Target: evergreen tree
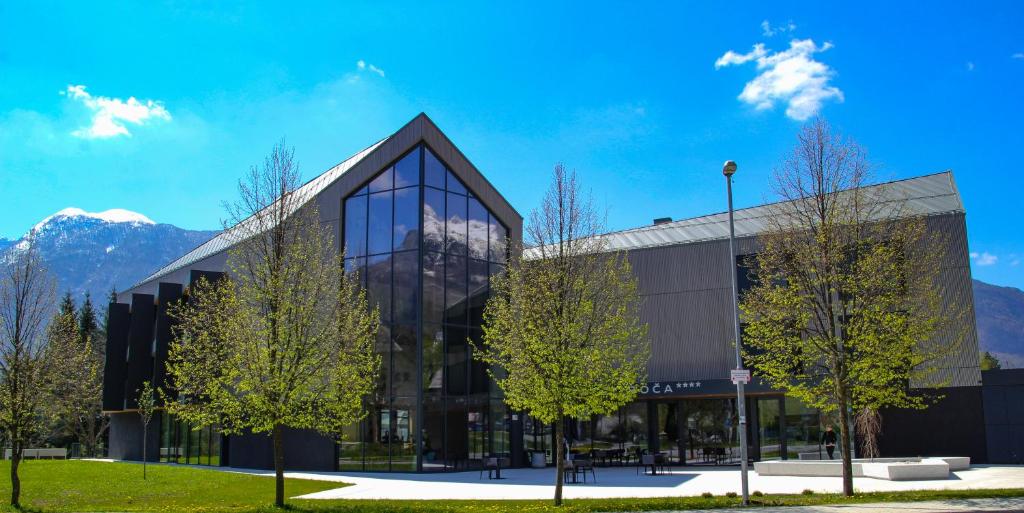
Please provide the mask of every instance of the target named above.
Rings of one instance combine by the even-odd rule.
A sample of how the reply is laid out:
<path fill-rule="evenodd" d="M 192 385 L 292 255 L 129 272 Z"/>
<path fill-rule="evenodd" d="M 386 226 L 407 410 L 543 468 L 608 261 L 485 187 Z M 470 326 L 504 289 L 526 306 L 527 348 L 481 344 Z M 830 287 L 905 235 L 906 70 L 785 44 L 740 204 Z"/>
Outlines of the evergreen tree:
<path fill-rule="evenodd" d="M 86 292 L 84 300 L 78 314 L 79 328 L 79 335 L 81 343 L 85 343 L 87 338 L 92 338 L 94 342 L 98 342 L 98 338 L 99 326 L 97 322 L 96 315 L 89 292 Z"/>

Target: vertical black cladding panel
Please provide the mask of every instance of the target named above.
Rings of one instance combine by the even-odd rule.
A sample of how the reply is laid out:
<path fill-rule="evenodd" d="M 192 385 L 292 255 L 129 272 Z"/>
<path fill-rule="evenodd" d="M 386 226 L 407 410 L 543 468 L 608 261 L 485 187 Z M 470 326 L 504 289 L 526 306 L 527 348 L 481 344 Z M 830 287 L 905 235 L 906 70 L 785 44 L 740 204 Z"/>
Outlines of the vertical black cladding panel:
<path fill-rule="evenodd" d="M 224 277 L 225 273 L 221 272 L 212 271 L 190 270 L 190 284 L 196 283 L 200 278 L 204 278 L 210 282 L 216 282 Z"/>
<path fill-rule="evenodd" d="M 130 317 L 129 304 L 111 303 L 108 306 L 108 319 L 103 386 L 102 407 L 103 411 L 116 411 L 124 408 L 124 386 L 126 370 L 126 355 Z"/>
<path fill-rule="evenodd" d="M 145 380 L 153 381 L 153 360 L 152 355 L 155 331 L 155 318 L 156 308 L 153 295 L 147 294 L 132 294 L 132 303 L 131 320 L 129 324 L 127 371 L 124 390 L 125 396 L 125 409 L 137 409 L 138 392 Z"/>
<path fill-rule="evenodd" d="M 172 336 L 173 319 L 167 314 L 171 305 L 182 297 L 182 285 L 174 283 L 159 283 L 158 294 L 158 301 L 156 315 L 156 341 L 153 382 L 155 387 L 160 387 L 168 391 L 168 382 L 166 376 L 166 363 Z"/>

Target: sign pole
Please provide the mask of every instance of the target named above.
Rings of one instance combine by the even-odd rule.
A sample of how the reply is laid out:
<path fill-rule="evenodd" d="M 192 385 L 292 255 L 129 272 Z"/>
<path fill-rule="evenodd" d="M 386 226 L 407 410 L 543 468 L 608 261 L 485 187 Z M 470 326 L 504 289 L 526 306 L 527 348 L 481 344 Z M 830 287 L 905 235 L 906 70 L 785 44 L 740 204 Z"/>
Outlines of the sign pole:
<path fill-rule="evenodd" d="M 728 160 L 722 168 L 727 181 L 729 233 L 729 248 L 730 252 L 728 269 L 731 277 L 736 365 L 737 372 L 744 370 L 741 354 L 740 343 L 740 326 L 738 304 L 738 291 L 735 246 L 734 218 L 731 179 L 737 168 L 736 163 Z M 735 376 L 733 380 L 737 387 L 737 402 L 740 446 L 741 472 L 742 504 L 745 506 L 749 505 L 748 466 L 747 426 L 744 385 L 747 378 L 743 376 Z"/>

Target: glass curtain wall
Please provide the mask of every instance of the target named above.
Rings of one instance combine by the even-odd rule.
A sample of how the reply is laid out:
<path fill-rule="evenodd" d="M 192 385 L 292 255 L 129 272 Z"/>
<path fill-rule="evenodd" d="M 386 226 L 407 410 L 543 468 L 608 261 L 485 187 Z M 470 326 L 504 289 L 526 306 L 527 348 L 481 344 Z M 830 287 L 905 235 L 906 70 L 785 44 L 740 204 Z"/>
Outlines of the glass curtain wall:
<path fill-rule="evenodd" d="M 159 415 L 160 443 L 159 462 L 220 466 L 220 450 L 221 436 L 218 432 L 216 426 L 209 426 L 197 429 L 192 425 L 175 418 L 163 411 Z"/>
<path fill-rule="evenodd" d="M 507 253 L 507 230 L 494 216 L 430 149 L 421 144 L 380 173 L 344 201 L 344 235 L 347 271 L 358 273 L 367 289 L 369 302 L 380 309 L 382 326 L 376 347 L 383 360 L 382 375 L 374 394 L 367 399 L 368 416 L 359 427 L 349 431 L 340 451 L 339 468 L 348 470 L 437 471 L 469 467 L 488 454 L 507 451 L 507 413 L 489 385 L 485 368 L 472 360 L 469 339 L 480 340 L 483 308 L 489 293 L 489 277 L 503 270 Z"/>

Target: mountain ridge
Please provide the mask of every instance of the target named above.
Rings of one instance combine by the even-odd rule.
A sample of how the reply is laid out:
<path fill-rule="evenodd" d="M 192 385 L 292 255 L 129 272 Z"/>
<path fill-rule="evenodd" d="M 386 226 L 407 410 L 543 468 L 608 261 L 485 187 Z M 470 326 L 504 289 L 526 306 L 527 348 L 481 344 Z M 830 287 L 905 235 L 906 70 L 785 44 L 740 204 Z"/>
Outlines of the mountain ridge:
<path fill-rule="evenodd" d="M 70 207 L 43 219 L 18 240 L 0 239 L 0 262 L 9 260 L 11 253 L 23 247 L 29 235 L 35 234 L 37 247 L 44 262 L 57 279 L 59 294 L 70 292 L 77 302 L 81 302 L 86 291 L 98 302 L 102 303 L 111 290 L 123 290 L 135 284 L 172 259 L 192 249 L 217 234 L 216 230 L 188 230 L 164 223 L 158 223 L 139 213 L 121 209 L 112 209 L 96 213 Z"/>

